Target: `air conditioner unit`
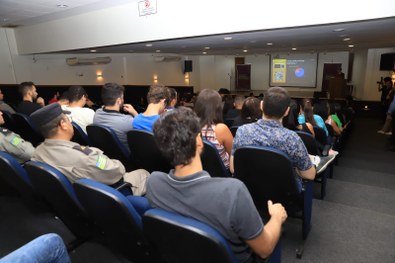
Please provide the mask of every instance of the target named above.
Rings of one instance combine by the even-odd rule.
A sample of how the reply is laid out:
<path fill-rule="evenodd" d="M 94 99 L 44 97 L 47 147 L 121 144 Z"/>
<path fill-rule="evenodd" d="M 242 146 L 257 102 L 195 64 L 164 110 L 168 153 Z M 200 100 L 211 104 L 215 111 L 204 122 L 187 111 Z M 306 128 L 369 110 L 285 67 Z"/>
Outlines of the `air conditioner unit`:
<path fill-rule="evenodd" d="M 84 65 L 90 65 L 107 64 L 111 62 L 112 61 L 111 57 L 102 57 L 88 58 L 84 58 L 74 57 L 72 58 L 66 58 L 66 62 L 69 66 Z"/>
<path fill-rule="evenodd" d="M 181 57 L 179 56 L 155 56 L 154 59 L 155 62 L 176 62 L 181 60 Z"/>

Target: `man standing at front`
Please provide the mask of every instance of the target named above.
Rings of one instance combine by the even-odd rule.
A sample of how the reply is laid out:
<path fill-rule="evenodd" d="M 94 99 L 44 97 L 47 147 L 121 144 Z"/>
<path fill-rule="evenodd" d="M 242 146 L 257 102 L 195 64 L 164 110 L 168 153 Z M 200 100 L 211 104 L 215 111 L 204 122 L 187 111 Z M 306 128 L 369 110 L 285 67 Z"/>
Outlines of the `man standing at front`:
<path fill-rule="evenodd" d="M 154 137 L 161 152 L 176 168 L 169 173 L 157 172 L 152 173 L 147 182 L 147 197 L 151 206 L 160 208 L 194 218 L 215 228 L 227 239 L 236 257 L 242 262 L 260 262 L 260 258 L 265 258 L 271 254 L 279 238 L 282 224 L 287 216 L 284 207 L 280 204 L 274 204 L 268 200 L 268 210 L 271 217 L 268 223 L 264 226 L 246 187 L 241 181 L 231 178 L 212 178 L 207 172 L 203 170 L 200 155 L 203 150 L 203 142 L 200 132 L 201 128 L 199 119 L 193 111 L 183 107 L 165 113 L 154 123 Z"/>

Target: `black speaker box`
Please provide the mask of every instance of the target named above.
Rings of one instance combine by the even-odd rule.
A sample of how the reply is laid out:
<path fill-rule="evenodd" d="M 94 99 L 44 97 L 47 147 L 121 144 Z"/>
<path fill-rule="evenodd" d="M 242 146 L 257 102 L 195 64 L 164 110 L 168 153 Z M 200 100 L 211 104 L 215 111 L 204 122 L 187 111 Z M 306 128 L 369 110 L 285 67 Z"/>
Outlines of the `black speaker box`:
<path fill-rule="evenodd" d="M 386 53 L 388 54 L 383 54 L 381 55 L 380 66 L 380 70 L 385 71 L 383 70 L 387 70 L 389 71 L 394 69 L 395 59 L 395 53 Z"/>
<path fill-rule="evenodd" d="M 185 60 L 184 63 L 184 73 L 188 72 L 192 72 L 192 60 Z"/>

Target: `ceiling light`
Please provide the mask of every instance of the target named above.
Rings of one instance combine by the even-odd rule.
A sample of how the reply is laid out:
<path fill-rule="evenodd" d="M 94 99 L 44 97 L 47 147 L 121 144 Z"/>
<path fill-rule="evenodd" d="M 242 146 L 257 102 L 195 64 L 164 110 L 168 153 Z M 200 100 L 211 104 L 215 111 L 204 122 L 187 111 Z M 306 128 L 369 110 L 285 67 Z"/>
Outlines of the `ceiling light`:
<path fill-rule="evenodd" d="M 206 55 L 208 53 L 205 51 L 203 51 L 202 54 Z"/>
<path fill-rule="evenodd" d="M 98 51 L 94 49 L 92 49 L 91 48 L 90 52 L 94 53 Z"/>
<path fill-rule="evenodd" d="M 223 40 L 232 40 L 232 37 L 228 36 L 223 38 L 225 39 Z"/>
<path fill-rule="evenodd" d="M 336 28 L 338 29 L 334 29 L 331 31 L 336 32 L 341 32 L 345 30 L 344 28 Z"/>
<path fill-rule="evenodd" d="M 151 43 L 144 45 L 147 47 L 152 47 L 153 45 L 154 44 L 149 44 Z"/>
<path fill-rule="evenodd" d="M 203 48 L 206 50 L 209 50 L 211 48 L 207 46 Z"/>
<path fill-rule="evenodd" d="M 293 47 L 292 49 L 293 51 L 297 50 L 297 48 Z"/>
<path fill-rule="evenodd" d="M 250 43 L 256 43 L 256 40 L 251 40 Z"/>
<path fill-rule="evenodd" d="M 246 53 L 249 51 L 246 49 L 244 49 L 243 52 Z"/>
<path fill-rule="evenodd" d="M 66 8 L 69 6 L 65 4 L 57 4 L 57 7 L 60 8 Z"/>
<path fill-rule="evenodd" d="M 270 42 L 269 42 L 265 44 L 268 46 L 272 46 L 274 44 Z"/>
<path fill-rule="evenodd" d="M 351 44 L 347 46 L 350 48 L 353 48 L 355 46 Z"/>
<path fill-rule="evenodd" d="M 348 41 L 352 39 L 348 37 L 346 38 L 344 38 L 343 41 Z"/>
<path fill-rule="evenodd" d="M 156 53 L 160 53 L 162 51 L 158 49 L 157 48 Z"/>

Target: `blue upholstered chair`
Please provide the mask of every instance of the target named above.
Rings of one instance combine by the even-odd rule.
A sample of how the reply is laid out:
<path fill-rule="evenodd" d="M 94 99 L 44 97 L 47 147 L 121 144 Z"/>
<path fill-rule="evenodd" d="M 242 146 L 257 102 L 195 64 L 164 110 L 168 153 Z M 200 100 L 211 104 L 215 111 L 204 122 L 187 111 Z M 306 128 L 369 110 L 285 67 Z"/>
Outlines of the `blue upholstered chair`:
<path fill-rule="evenodd" d="M 74 131 L 74 134 L 71 140 L 72 141 L 84 146 L 88 146 L 92 144 L 91 143 L 90 140 L 88 136 L 77 123 L 73 122 L 72 123 Z"/>
<path fill-rule="evenodd" d="M 116 159 L 122 162 L 128 172 L 134 169 L 128 150 L 121 142 L 115 133 L 110 127 L 102 125 L 96 124 L 91 124 L 86 127 L 87 133 L 91 143 L 91 146 L 97 147 L 103 151 L 105 155 L 112 159 Z"/>
<path fill-rule="evenodd" d="M 34 126 L 31 122 L 29 117 L 23 114 L 19 113 L 14 113 L 12 117 L 14 121 L 14 129 L 13 131 L 18 134 L 25 140 L 31 142 L 33 146 L 37 146 L 42 142 L 44 141 L 44 137 L 42 137 L 42 135 L 38 133 Z"/>
<path fill-rule="evenodd" d="M 152 133 L 146 131 L 138 130 L 132 130 L 127 133 L 127 137 L 129 148 L 131 152 L 132 158 L 138 168 L 142 168 L 150 172 L 157 171 L 161 171 L 167 173 L 172 167 L 169 161 L 163 157 L 155 141 Z"/>
<path fill-rule="evenodd" d="M 30 198 L 34 193 L 34 189 L 32 184 L 25 170 L 14 157 L 7 153 L 0 150 L 0 178 L 6 183 L 13 188 L 13 190 L 18 192 L 19 195 L 25 198 Z"/>
<path fill-rule="evenodd" d="M 216 147 L 210 142 L 206 140 L 202 140 L 204 141 L 204 149 L 201 155 L 201 159 L 203 167 L 203 169 L 209 173 L 211 177 L 229 177 L 230 173 L 226 168 L 222 160 Z"/>
<path fill-rule="evenodd" d="M 134 196 L 130 196 L 126 197 L 118 191 L 109 186 L 103 184 L 89 179 L 80 179 L 74 185 L 75 190 L 79 199 L 86 210 L 103 232 L 109 246 L 114 250 L 133 262 L 142 262 L 151 261 L 155 262 L 154 257 L 151 253 L 146 241 L 143 235 L 141 215 L 150 208 L 146 197 Z"/>
<path fill-rule="evenodd" d="M 157 208 L 148 210 L 143 217 L 144 233 L 153 246 L 162 256 L 167 263 L 179 263 L 183 262 L 194 263 L 202 262 L 207 263 L 234 263 L 239 262 L 227 242 L 219 232 L 208 225 L 191 218 L 186 217 Z"/>
<path fill-rule="evenodd" d="M 30 161 L 25 164 L 25 168 L 34 187 L 39 193 L 50 205 L 56 214 L 76 237 L 80 239 L 70 246 L 76 246 L 86 239 L 92 236 L 96 233 L 93 223 L 88 216 L 85 210 L 80 203 L 76 195 L 73 187 L 71 183 L 60 171 L 49 165 L 40 162 Z"/>
<path fill-rule="evenodd" d="M 299 185 L 294 173 L 294 169 L 290 160 L 287 155 L 280 151 L 269 147 L 259 147 L 250 146 L 237 149 L 234 154 L 234 167 L 235 171 L 234 176 L 244 182 L 250 193 L 257 209 L 264 218 L 268 218 L 267 201 L 271 200 L 275 203 L 279 203 L 283 204 L 289 216 L 300 218 L 302 221 L 302 239 L 306 239 L 311 228 L 312 201 L 313 195 L 313 182 L 304 180 L 302 186 Z M 301 245 L 297 250 L 297 257 L 301 257 L 303 250 L 303 240 Z"/>

